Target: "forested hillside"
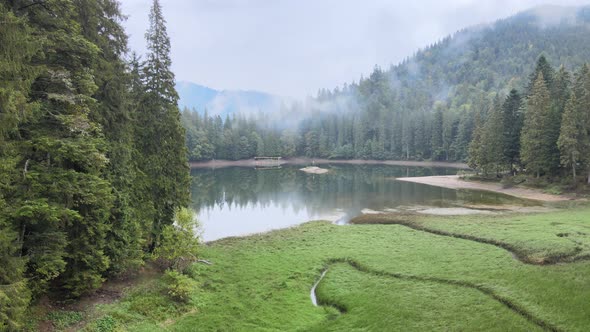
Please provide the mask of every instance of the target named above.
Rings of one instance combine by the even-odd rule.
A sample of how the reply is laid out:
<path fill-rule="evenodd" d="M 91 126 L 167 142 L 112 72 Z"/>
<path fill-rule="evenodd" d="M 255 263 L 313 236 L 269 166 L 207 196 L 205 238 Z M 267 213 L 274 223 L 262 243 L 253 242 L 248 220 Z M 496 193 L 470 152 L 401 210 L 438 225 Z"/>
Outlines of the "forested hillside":
<path fill-rule="evenodd" d="M 542 55 L 554 67 L 574 71 L 590 59 L 590 8 L 540 7 L 491 24 L 462 30 L 418 52 L 401 63 L 385 70 L 377 67 L 368 77 L 332 90 L 320 90 L 317 96 L 271 115 L 222 117 L 183 112 L 183 122 L 187 132 L 187 145 L 192 160 L 249 158 L 256 155 L 304 156 L 325 158 L 466 160 L 477 123 L 486 121 L 489 110 L 502 103 L 514 88 L 523 98 L 528 95 L 538 59 Z"/>
<path fill-rule="evenodd" d="M 521 95 L 514 88 L 504 100 L 496 98 L 486 113 L 481 112 L 476 115 L 475 127 L 472 140 L 469 146 L 469 165 L 487 175 L 494 174 L 498 177 L 505 173 L 515 175 L 524 171 L 539 178 L 543 175 L 549 178 L 559 178 L 571 172 L 574 188 L 577 183 L 577 170 L 583 168 L 590 171 L 590 107 L 590 71 L 588 65 L 582 65 L 573 75 L 562 66 L 556 72 L 550 65 L 545 58 L 541 55 L 527 87 Z M 586 181 L 590 184 L 590 173 Z"/>
<path fill-rule="evenodd" d="M 135 58 L 126 62 L 127 37 L 121 25 L 123 17 L 116 0 L 50 0 L 44 1 L 2 0 L 0 7 L 0 331 L 22 331 L 25 310 L 31 301 L 48 294 L 63 300 L 93 291 L 107 278 L 130 272 L 138 268 L 159 243 L 165 226 L 172 224 L 175 212 L 188 203 L 188 168 L 184 144 L 184 131 L 180 125 L 173 74 L 170 70 L 169 42 L 159 1 L 154 1 L 146 35 L 149 52 L 145 62 Z"/>

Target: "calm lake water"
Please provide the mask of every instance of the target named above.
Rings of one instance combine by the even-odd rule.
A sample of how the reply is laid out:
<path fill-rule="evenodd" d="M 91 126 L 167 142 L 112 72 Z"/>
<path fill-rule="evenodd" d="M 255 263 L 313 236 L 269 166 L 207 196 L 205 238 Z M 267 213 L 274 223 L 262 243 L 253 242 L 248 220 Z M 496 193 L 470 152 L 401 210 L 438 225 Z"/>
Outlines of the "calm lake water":
<path fill-rule="evenodd" d="M 321 219 L 344 223 L 350 219 L 363 213 L 369 213 L 373 210 L 379 211 L 420 206 L 437 207 L 458 207 L 469 204 L 499 205 L 504 204 L 527 204 L 526 202 L 506 195 L 482 191 L 449 189 L 414 183 L 395 181 L 395 177 L 442 175 L 455 175 L 458 169 L 442 168 L 408 167 L 384 165 L 322 165 L 331 171 L 326 174 L 317 175 L 305 173 L 299 170 L 303 166 L 286 165 L 278 169 L 257 169 L 249 167 L 232 167 L 216 169 L 192 169 L 192 207 L 197 211 L 203 240 L 208 241 L 230 236 L 238 236 L 287 227 L 308 221 Z"/>

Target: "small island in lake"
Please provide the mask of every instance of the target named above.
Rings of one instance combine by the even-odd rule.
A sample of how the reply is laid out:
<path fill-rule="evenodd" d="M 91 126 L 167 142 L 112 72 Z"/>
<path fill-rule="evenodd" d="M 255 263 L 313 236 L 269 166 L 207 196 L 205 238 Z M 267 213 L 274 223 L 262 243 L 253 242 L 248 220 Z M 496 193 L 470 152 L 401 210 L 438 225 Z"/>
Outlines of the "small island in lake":
<path fill-rule="evenodd" d="M 301 168 L 300 170 L 307 173 L 312 174 L 324 174 L 329 172 L 329 170 L 315 166 L 307 166 L 309 167 Z"/>

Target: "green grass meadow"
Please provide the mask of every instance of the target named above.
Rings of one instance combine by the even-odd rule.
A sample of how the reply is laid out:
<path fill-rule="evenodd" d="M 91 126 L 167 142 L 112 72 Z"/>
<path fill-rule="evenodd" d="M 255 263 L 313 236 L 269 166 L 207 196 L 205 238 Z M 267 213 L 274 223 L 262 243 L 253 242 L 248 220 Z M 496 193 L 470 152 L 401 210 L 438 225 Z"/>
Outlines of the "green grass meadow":
<path fill-rule="evenodd" d="M 550 213 L 525 215 L 442 217 L 418 217 L 410 221 L 414 226 L 500 243 L 529 258 L 529 264 L 517 259 L 514 253 L 496 245 L 429 232 L 395 224 L 351 225 L 339 226 L 324 222 L 311 222 L 294 228 L 241 238 L 229 238 L 203 246 L 201 256 L 214 264 L 194 264 L 187 272 L 194 284 L 191 303 L 181 306 L 170 300 L 157 279 L 130 289 L 117 303 L 96 307 L 86 331 L 108 331 L 96 328 L 97 322 L 107 317 L 111 331 L 441 331 L 534 331 L 538 330 L 585 331 L 590 330 L 590 260 L 585 259 L 590 251 L 590 208 L 579 207 Z M 309 290 L 326 267 L 328 271 L 317 288 L 319 307 L 312 306 Z M 567 258 L 569 262 L 540 265 L 545 256 Z M 386 216 L 371 216 L 378 222 Z"/>

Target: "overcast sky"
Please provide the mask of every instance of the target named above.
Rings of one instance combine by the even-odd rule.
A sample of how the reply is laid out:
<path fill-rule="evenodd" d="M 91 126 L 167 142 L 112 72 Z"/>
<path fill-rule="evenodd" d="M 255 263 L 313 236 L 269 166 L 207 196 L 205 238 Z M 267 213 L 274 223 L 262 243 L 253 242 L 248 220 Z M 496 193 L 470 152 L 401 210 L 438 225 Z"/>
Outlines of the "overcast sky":
<path fill-rule="evenodd" d="M 491 22 L 537 5 L 548 4 L 547 0 L 388 0 L 161 0 L 172 45 L 173 70 L 178 81 L 189 81 L 219 89 L 259 90 L 284 96 L 301 97 L 315 93 L 320 88 L 331 88 L 359 78 L 363 74 L 367 75 L 376 64 L 386 67 L 397 63 L 414 52 L 462 28 L 477 24 Z M 145 50 L 144 33 L 148 24 L 148 14 L 152 0 L 121 0 L 123 12 L 130 18 L 124 23 L 130 36 L 130 48 L 142 54 Z M 590 0 L 554 0 L 553 4 L 568 5 L 586 4 Z"/>

